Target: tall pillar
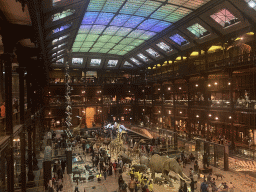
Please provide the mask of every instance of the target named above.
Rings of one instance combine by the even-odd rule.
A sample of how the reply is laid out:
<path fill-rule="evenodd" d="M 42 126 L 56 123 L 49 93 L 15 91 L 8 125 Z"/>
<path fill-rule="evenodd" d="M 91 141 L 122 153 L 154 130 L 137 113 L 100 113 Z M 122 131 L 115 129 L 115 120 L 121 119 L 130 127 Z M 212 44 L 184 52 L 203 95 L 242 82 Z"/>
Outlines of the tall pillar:
<path fill-rule="evenodd" d="M 35 183 L 34 182 L 34 177 L 35 177 L 33 173 L 33 169 L 32 152 L 32 137 L 33 127 L 30 125 L 29 124 L 27 128 L 28 136 L 28 172 L 27 174 L 28 178 L 27 187 L 34 187 Z M 28 107 L 27 105 L 28 111 L 31 110 L 32 105 L 31 100 L 31 88 L 28 74 L 27 77 L 26 81 L 27 89 L 27 99 Z M 31 118 L 30 115 L 32 114 L 27 115 L 30 117 L 27 118 Z"/>
<path fill-rule="evenodd" d="M 5 177 L 6 173 L 5 171 L 6 169 L 6 164 L 5 151 L 3 151 L 5 150 L 1 151 L 1 158 L 0 156 L 1 160 L 1 177 L 2 185 L 6 186 L 5 185 L 6 183 L 6 177 L 5 179 L 6 175 Z"/>
<path fill-rule="evenodd" d="M 191 137 L 191 120 L 192 116 L 191 111 L 191 95 L 190 90 L 189 77 L 185 79 L 187 84 L 187 90 L 188 102 L 187 113 L 188 117 L 187 122 L 187 130 L 188 138 L 190 141 Z M 194 116 L 193 117 L 194 119 Z"/>
<path fill-rule="evenodd" d="M 231 146 L 234 150 L 235 147 L 235 143 L 234 140 L 235 136 L 234 123 L 234 106 L 233 91 L 233 84 L 232 80 L 233 80 L 232 76 L 233 72 L 231 69 L 229 72 L 229 77 L 230 87 L 229 91 L 230 103 L 230 114 L 231 118 L 230 120 L 231 126 L 230 124 L 231 138 Z"/>
<path fill-rule="evenodd" d="M 209 118 L 210 104 L 211 96 L 209 91 L 208 82 L 208 75 L 205 74 L 203 77 L 204 78 L 203 81 L 203 88 L 204 102 L 201 103 L 205 106 L 204 121 L 204 129 L 206 128 L 205 125 L 206 123 L 207 125 L 207 130 L 205 135 L 203 136 L 206 136 L 206 140 L 210 140 L 210 131 L 209 127 L 210 123 Z M 204 132 L 205 134 L 205 131 Z"/>
<path fill-rule="evenodd" d="M 12 64 L 13 54 L 8 53 L 4 53 L 2 56 L 3 61 L 4 59 L 5 69 L 5 100 L 6 106 L 5 110 L 6 116 L 6 134 L 10 136 L 10 146 L 8 149 L 6 159 L 7 157 L 7 188 L 9 192 L 13 192 L 14 190 L 14 165 L 13 146 L 13 121 L 12 116 L 13 118 L 12 103 Z"/>
<path fill-rule="evenodd" d="M 152 124 L 153 123 L 153 119 L 154 113 L 153 115 L 154 111 L 154 91 L 153 82 L 151 85 L 151 103 L 152 101 L 151 106 L 151 111 L 150 116 L 151 114 L 150 118 Z"/>
<path fill-rule="evenodd" d="M 161 101 L 162 99 L 161 105 L 161 109 L 162 123 L 162 130 L 164 127 L 164 119 L 165 115 L 164 110 L 164 93 L 163 82 L 161 82 Z"/>
<path fill-rule="evenodd" d="M 26 149 L 25 136 L 25 128 L 24 126 L 20 135 L 21 149 L 21 188 L 22 192 L 26 192 L 26 167 L 25 160 L 26 152 L 25 147 Z M 20 123 L 24 125 L 24 118 L 25 114 L 24 105 L 24 76 L 25 68 L 21 67 L 20 66 L 17 70 L 19 73 L 19 89 L 20 107 Z"/>
<path fill-rule="evenodd" d="M 176 122 L 176 103 L 175 99 L 176 93 L 176 89 L 175 80 L 172 81 L 173 98 L 173 120 L 174 136 L 174 150 L 177 150 L 178 145 L 177 138 Z"/>

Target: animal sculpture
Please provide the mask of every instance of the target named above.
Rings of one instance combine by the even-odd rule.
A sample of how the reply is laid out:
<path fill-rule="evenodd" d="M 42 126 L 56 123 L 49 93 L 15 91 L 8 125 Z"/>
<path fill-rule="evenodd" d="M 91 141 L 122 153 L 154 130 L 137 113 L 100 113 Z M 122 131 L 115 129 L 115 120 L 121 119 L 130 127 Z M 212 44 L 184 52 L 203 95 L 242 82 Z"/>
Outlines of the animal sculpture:
<path fill-rule="evenodd" d="M 190 179 L 186 176 L 182 170 L 182 168 L 174 158 L 169 158 L 164 156 L 160 156 L 156 154 L 154 155 L 153 155 L 149 162 L 149 166 L 152 173 L 152 177 L 154 181 L 155 179 L 155 173 L 162 173 L 162 177 L 164 177 L 167 181 L 171 182 L 171 178 L 168 176 L 170 172 L 174 172 L 178 177 L 186 182 L 190 182 Z"/>

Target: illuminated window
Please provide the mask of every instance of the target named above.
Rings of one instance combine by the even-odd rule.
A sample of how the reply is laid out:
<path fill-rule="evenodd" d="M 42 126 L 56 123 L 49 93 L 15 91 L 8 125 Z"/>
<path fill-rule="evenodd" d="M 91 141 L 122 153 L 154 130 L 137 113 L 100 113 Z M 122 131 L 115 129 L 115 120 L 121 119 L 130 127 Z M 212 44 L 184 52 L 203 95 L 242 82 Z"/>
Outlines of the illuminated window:
<path fill-rule="evenodd" d="M 141 63 L 141 61 L 140 63 L 137 59 L 133 58 L 130 58 L 131 62 L 132 61 L 138 65 L 142 64 Z"/>
<path fill-rule="evenodd" d="M 248 5 L 256 10 L 256 1 L 254 0 L 245 0 L 248 4 Z"/>
<path fill-rule="evenodd" d="M 65 45 L 67 44 L 65 43 L 62 44 L 54 47 L 53 50 L 59 48 L 60 48 Z"/>
<path fill-rule="evenodd" d="M 72 64 L 82 65 L 83 61 L 83 58 L 72 58 Z"/>
<path fill-rule="evenodd" d="M 222 10 L 212 15 L 211 16 L 212 20 L 213 19 L 223 27 L 224 27 L 224 28 L 232 25 L 239 22 L 238 18 L 236 18 L 231 12 L 226 9 L 222 9 Z"/>
<path fill-rule="evenodd" d="M 176 34 L 170 37 L 170 39 L 174 41 L 176 43 L 181 46 L 186 44 L 189 42 L 187 40 L 178 34 Z"/>
<path fill-rule="evenodd" d="M 194 34 L 196 37 L 201 38 L 208 35 L 209 34 L 211 33 L 209 32 L 205 29 L 205 28 L 200 25 L 200 24 L 197 23 L 187 28 L 190 32 Z"/>
<path fill-rule="evenodd" d="M 152 49 L 150 48 L 145 51 L 147 52 L 151 55 L 156 58 L 160 56 L 160 54 L 159 54 L 155 51 Z"/>
<path fill-rule="evenodd" d="M 108 67 L 116 67 L 116 66 L 118 62 L 118 60 L 109 60 L 107 66 Z"/>
<path fill-rule="evenodd" d="M 101 59 L 91 59 L 90 67 L 91 66 L 100 66 L 101 62 Z"/>
<path fill-rule="evenodd" d="M 57 59 L 56 64 L 63 64 L 64 62 L 64 58 L 62 58 L 58 60 Z"/>
<path fill-rule="evenodd" d="M 169 52 L 173 51 L 173 49 L 170 49 L 172 48 L 163 42 L 161 42 L 157 44 L 156 45 L 163 50 L 168 53 Z"/>
<path fill-rule="evenodd" d="M 125 60 L 124 67 L 132 67 L 134 66 L 130 63 L 126 61 Z"/>
<path fill-rule="evenodd" d="M 56 33 L 64 30 L 70 28 L 72 24 L 67 24 L 63 26 L 62 26 L 59 28 L 54 29 L 53 32 L 54 33 Z"/>
<path fill-rule="evenodd" d="M 53 21 L 58 21 L 56 20 L 62 19 L 71 15 L 76 11 L 73 9 L 69 9 L 62 12 L 58 13 L 57 13 L 53 15 Z"/>
<path fill-rule="evenodd" d="M 146 56 L 140 53 L 141 54 L 136 55 L 139 57 L 143 60 L 143 61 L 148 62 L 149 60 Z"/>
<path fill-rule="evenodd" d="M 64 36 L 63 36 L 53 40 L 52 42 L 52 46 L 53 45 L 64 39 L 68 37 L 70 35 L 66 35 Z"/>

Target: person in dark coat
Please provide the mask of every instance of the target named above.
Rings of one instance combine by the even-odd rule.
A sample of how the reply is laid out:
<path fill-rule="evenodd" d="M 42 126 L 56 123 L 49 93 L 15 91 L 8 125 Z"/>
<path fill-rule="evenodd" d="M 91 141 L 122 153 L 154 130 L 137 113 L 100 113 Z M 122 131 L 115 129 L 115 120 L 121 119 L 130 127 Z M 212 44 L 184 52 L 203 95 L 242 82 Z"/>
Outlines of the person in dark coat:
<path fill-rule="evenodd" d="M 108 170 L 109 176 L 112 175 L 112 167 L 113 165 L 111 161 L 109 164 Z"/>
<path fill-rule="evenodd" d="M 66 162 L 67 161 L 63 160 L 61 161 L 61 165 L 63 173 L 65 173 Z"/>

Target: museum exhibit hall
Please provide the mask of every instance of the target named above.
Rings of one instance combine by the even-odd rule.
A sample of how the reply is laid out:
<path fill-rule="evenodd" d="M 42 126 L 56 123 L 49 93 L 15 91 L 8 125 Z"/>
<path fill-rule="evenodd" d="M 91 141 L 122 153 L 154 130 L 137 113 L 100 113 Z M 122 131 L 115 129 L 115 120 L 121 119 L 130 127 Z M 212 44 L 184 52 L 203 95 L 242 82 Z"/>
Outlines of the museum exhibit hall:
<path fill-rule="evenodd" d="M 256 192 L 256 0 L 0 0 L 0 192 L 175 192 Z"/>

